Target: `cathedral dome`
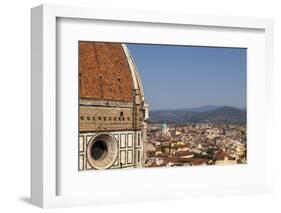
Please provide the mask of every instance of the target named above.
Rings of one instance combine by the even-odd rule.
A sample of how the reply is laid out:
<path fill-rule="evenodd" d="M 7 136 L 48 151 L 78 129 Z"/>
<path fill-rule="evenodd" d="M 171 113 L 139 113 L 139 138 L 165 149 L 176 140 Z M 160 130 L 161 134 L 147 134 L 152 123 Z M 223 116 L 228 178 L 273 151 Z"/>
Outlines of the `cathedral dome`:
<path fill-rule="evenodd" d="M 126 45 L 118 43 L 110 43 L 79 41 L 79 55 L 80 61 L 79 68 L 80 98 L 85 99 L 92 99 L 108 101 L 115 101 L 130 102 L 134 100 L 134 93 L 136 92 L 140 94 L 142 100 L 143 102 L 143 90 L 138 71 L 126 46 Z"/>
<path fill-rule="evenodd" d="M 148 116 L 148 106 L 144 101 L 144 95 L 140 77 L 131 55 L 126 45 L 118 43 L 112 43 L 79 41 L 79 94 L 80 92 L 79 104 L 79 170 L 118 168 L 141 167 L 143 162 L 143 147 L 146 136 L 146 120 Z"/>

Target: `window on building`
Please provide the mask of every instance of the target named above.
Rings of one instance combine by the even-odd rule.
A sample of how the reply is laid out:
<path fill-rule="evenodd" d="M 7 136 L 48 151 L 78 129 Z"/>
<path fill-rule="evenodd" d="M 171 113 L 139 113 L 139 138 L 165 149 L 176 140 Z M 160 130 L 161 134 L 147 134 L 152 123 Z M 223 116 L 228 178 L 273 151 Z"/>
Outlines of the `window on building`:
<path fill-rule="evenodd" d="M 138 150 L 138 164 L 140 161 L 140 150 Z"/>
<path fill-rule="evenodd" d="M 118 78 L 118 87 L 120 96 L 121 98 L 121 80 L 122 79 Z"/>
<path fill-rule="evenodd" d="M 138 146 L 140 146 L 140 141 L 141 137 L 140 139 L 140 133 L 138 133 Z"/>
<path fill-rule="evenodd" d="M 100 90 L 101 98 L 103 98 L 103 86 L 102 82 L 103 84 L 102 80 L 102 76 L 99 77 L 100 81 Z"/>

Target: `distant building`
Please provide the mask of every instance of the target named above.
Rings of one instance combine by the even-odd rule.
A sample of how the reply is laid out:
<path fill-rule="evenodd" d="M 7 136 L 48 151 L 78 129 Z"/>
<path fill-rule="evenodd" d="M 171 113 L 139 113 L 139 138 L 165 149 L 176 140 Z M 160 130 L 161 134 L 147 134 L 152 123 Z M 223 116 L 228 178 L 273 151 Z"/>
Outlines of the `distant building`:
<path fill-rule="evenodd" d="M 169 131 L 169 129 L 166 123 L 163 123 L 161 126 L 162 135 L 167 135 Z"/>

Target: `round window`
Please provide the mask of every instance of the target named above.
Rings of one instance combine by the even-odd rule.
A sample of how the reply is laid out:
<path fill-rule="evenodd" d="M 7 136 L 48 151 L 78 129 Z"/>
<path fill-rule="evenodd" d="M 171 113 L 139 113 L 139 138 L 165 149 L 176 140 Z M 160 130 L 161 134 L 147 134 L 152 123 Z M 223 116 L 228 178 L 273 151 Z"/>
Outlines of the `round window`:
<path fill-rule="evenodd" d="M 87 149 L 87 158 L 89 163 L 93 168 L 98 169 L 105 169 L 111 167 L 117 158 L 118 154 L 118 144 L 115 138 L 112 136 L 108 134 L 100 134 L 98 135 L 93 137 L 90 142 Z"/>
<path fill-rule="evenodd" d="M 101 160 L 105 158 L 107 154 L 108 150 L 107 144 L 103 141 L 99 140 L 101 141 L 96 141 L 91 148 L 91 155 L 94 160 Z"/>

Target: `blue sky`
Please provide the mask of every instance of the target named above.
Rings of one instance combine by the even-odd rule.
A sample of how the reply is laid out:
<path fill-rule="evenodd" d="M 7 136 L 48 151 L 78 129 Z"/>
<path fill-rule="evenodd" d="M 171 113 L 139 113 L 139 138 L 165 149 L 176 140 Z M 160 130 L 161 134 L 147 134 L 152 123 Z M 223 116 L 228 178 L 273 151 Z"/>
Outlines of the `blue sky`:
<path fill-rule="evenodd" d="M 127 44 L 136 64 L 140 74 L 144 88 L 145 98 L 152 110 L 159 109 L 173 109 L 189 107 L 196 107 L 206 105 L 224 105 L 242 108 L 246 107 L 246 57 L 247 50 L 243 48 L 223 48 L 203 47 L 185 46 L 163 45 L 155 45 Z"/>

